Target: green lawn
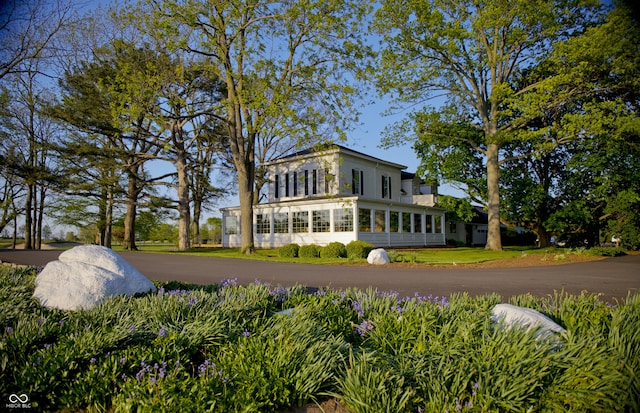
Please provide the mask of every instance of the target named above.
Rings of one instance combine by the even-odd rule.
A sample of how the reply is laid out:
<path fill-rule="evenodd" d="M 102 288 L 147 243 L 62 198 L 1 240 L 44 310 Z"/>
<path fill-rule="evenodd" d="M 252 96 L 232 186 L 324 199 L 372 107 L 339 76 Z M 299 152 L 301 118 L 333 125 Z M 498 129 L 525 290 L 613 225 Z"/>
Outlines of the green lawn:
<path fill-rule="evenodd" d="M 514 258 L 527 254 L 549 254 L 553 255 L 570 253 L 570 250 L 549 248 L 515 247 L 507 247 L 502 251 L 488 251 L 481 247 L 458 247 L 451 248 L 396 249 L 390 248 L 386 249 L 393 261 L 398 262 L 439 265 L 456 263 L 457 264 L 471 264 L 495 260 Z M 310 264 L 350 264 L 365 263 L 366 259 L 352 260 L 344 258 L 285 258 L 279 257 L 277 249 L 257 249 L 254 254 L 248 255 L 241 253 L 239 248 L 225 248 L 215 247 L 197 248 L 184 252 L 177 252 L 175 246 L 163 244 L 148 245 L 139 245 L 139 251 L 149 253 L 172 253 L 186 255 L 258 260 L 278 262 L 288 262 Z M 122 251 L 122 247 L 114 246 L 115 250 Z"/>

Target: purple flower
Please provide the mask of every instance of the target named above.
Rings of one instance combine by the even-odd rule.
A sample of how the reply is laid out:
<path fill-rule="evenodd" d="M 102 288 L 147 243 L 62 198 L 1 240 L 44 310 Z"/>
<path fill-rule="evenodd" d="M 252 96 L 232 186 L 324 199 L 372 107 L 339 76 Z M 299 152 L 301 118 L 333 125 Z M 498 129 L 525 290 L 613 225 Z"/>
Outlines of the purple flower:
<path fill-rule="evenodd" d="M 146 371 L 145 369 L 141 369 L 136 375 L 136 380 L 139 381 L 143 378 Z"/>
<path fill-rule="evenodd" d="M 287 288 L 280 286 L 279 286 L 270 292 L 271 296 L 275 297 L 276 301 L 278 302 L 282 302 L 286 301 L 289 292 Z"/>
<path fill-rule="evenodd" d="M 5 330 L 6 334 L 11 334 L 13 332 L 13 328 L 11 326 L 7 326 Z"/>
<path fill-rule="evenodd" d="M 92 364 L 95 364 L 96 362 L 96 358 L 92 357 L 90 360 L 91 365 Z"/>
<path fill-rule="evenodd" d="M 160 337 L 164 337 L 166 335 L 167 331 L 164 327 L 160 327 L 162 328 L 159 330 L 158 336 Z"/>
<path fill-rule="evenodd" d="M 226 287 L 233 286 L 237 285 L 237 276 L 236 278 L 230 279 L 222 279 L 220 283 L 221 287 Z"/>
<path fill-rule="evenodd" d="M 126 363 L 126 358 L 124 357 L 123 356 L 120 360 L 120 364 L 123 365 Z"/>
<path fill-rule="evenodd" d="M 249 337 L 251 333 L 246 329 L 245 329 L 242 334 L 245 337 Z"/>
<path fill-rule="evenodd" d="M 351 304 L 352 310 L 356 312 L 357 312 L 358 316 L 360 317 L 364 317 L 364 311 L 360 302 L 358 301 L 353 301 Z"/>
<path fill-rule="evenodd" d="M 373 330 L 374 326 L 373 324 L 367 321 L 363 321 L 361 324 L 356 326 L 355 329 L 356 333 L 363 337 L 365 337 L 369 331 Z"/>

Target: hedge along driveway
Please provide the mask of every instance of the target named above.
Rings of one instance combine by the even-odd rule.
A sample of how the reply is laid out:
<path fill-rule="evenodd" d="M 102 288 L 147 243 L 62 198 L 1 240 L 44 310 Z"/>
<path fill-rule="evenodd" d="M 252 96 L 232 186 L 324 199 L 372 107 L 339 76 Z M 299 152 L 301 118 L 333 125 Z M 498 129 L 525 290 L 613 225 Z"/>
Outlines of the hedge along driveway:
<path fill-rule="evenodd" d="M 495 292 L 506 298 L 516 295 L 529 293 L 535 296 L 545 297 L 560 289 L 575 295 L 583 291 L 602 294 L 602 299 L 608 300 L 625 298 L 630 291 L 637 291 L 640 286 L 640 255 L 631 255 L 590 262 L 539 267 L 466 269 L 428 268 L 402 268 L 391 266 L 378 267 L 363 265 L 317 265 L 282 263 L 170 254 L 150 254 L 139 252 L 120 252 L 122 256 L 150 279 L 160 281 L 180 281 L 201 284 L 214 284 L 223 279 L 236 278 L 239 284 L 249 284 L 257 280 L 274 285 L 292 286 L 298 284 L 318 288 L 328 286 L 339 289 L 350 288 L 373 288 L 382 291 L 396 291 L 402 295 L 412 295 L 416 292 L 422 295 L 435 295 L 446 296 L 458 292 L 468 292 L 472 297 Z M 14 263 L 41 266 L 57 258 L 61 251 L 46 251 L 0 250 L 0 260 Z"/>

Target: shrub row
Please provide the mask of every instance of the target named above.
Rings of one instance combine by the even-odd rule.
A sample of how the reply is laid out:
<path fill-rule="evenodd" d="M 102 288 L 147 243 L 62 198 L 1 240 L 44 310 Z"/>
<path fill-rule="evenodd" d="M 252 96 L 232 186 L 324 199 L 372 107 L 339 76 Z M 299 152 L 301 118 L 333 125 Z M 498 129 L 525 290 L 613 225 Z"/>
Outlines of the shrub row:
<path fill-rule="evenodd" d="M 366 258 L 374 246 L 369 243 L 362 241 L 351 241 L 346 246 L 342 243 L 338 242 L 332 242 L 323 247 L 315 244 L 305 245 L 301 246 L 295 243 L 287 244 L 279 248 L 278 253 L 280 257 L 287 258 L 294 258 L 298 257 L 305 258 L 342 258 L 357 259 Z"/>

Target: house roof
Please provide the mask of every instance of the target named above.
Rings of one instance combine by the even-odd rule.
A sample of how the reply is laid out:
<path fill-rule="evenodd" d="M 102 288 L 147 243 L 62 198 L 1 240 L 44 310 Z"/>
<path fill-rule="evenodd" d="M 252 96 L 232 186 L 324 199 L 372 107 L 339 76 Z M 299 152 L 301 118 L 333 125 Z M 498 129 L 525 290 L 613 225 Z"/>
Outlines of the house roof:
<path fill-rule="evenodd" d="M 344 146 L 336 144 L 321 144 L 282 156 L 273 160 L 263 163 L 266 165 L 277 164 L 291 160 L 316 156 L 323 153 L 340 152 L 371 161 L 379 163 L 383 163 L 397 168 L 402 170 L 407 168 L 407 166 L 388 161 L 368 155 L 362 152 L 356 151 Z"/>

